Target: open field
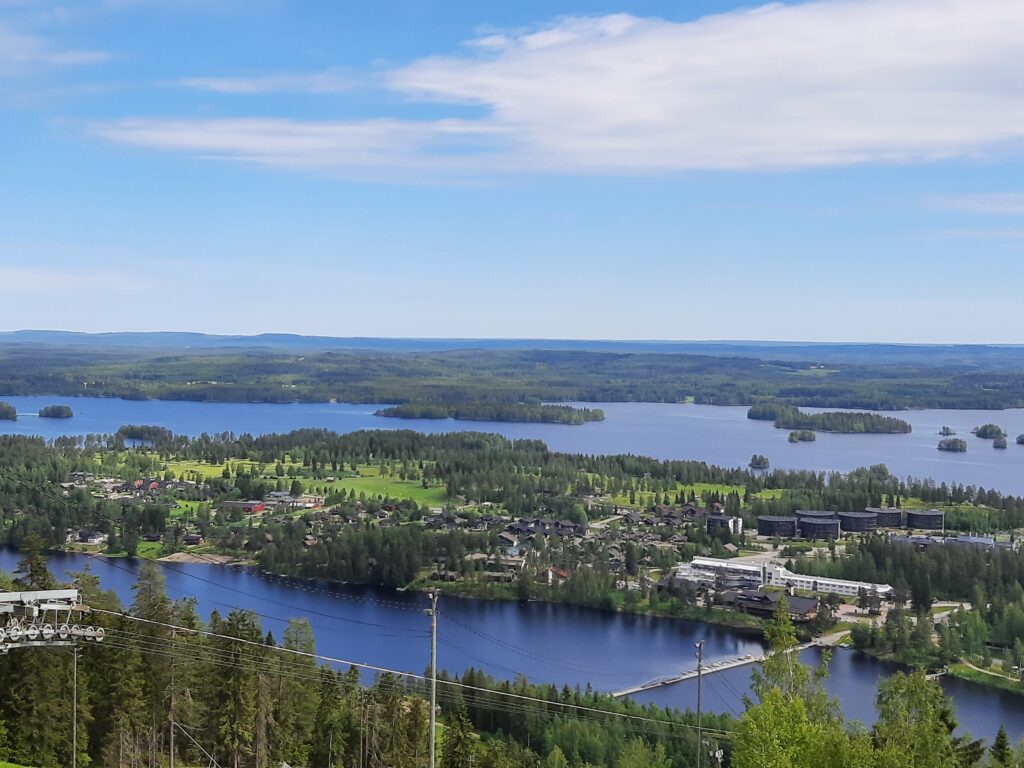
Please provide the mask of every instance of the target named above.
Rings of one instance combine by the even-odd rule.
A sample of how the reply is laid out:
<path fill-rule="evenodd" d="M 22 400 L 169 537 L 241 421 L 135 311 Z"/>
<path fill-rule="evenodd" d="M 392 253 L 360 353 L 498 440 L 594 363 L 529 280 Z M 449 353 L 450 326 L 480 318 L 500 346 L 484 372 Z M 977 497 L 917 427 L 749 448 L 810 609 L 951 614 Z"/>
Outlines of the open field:
<path fill-rule="evenodd" d="M 359 477 L 341 477 L 330 483 L 319 480 L 309 480 L 308 484 L 316 487 L 325 486 L 334 492 L 355 490 L 356 494 L 365 493 L 369 496 L 383 495 L 395 498 L 412 500 L 418 504 L 434 507 L 443 506 L 446 500 L 446 488 L 442 486 L 432 486 L 424 489 L 420 481 L 405 480 L 380 474 L 380 467 L 376 466 L 358 465 Z"/>

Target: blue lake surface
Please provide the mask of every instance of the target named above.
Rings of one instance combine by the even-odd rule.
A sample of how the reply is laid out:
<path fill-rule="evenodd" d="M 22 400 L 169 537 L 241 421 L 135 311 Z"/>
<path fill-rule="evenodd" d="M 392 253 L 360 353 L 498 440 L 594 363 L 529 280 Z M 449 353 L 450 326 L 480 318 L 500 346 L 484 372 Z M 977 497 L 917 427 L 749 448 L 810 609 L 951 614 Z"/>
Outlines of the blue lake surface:
<path fill-rule="evenodd" d="M 619 403 L 585 404 L 605 409 L 606 420 L 582 425 L 526 424 L 446 420 L 405 420 L 373 416 L 380 405 L 326 404 L 203 403 L 174 401 L 130 401 L 102 398 L 0 397 L 18 409 L 18 421 L 0 421 L 0 432 L 54 437 L 68 434 L 111 433 L 124 424 L 160 425 L 184 435 L 227 432 L 261 434 L 313 427 L 345 432 L 367 429 L 412 429 L 423 432 L 479 431 L 500 433 L 510 438 L 543 439 L 553 450 L 591 454 L 632 453 L 662 459 L 692 459 L 729 467 L 746 465 L 755 452 L 769 457 L 773 467 L 846 471 L 883 462 L 899 477 L 911 476 L 992 488 L 1011 494 L 1024 495 L 1024 446 L 1015 445 L 1016 436 L 1024 433 L 1024 408 L 999 411 L 920 410 L 890 413 L 913 424 L 913 433 L 896 435 L 842 435 L 819 433 L 815 443 L 788 443 L 788 430 L 775 429 L 770 423 L 746 419 L 746 408 L 687 404 Z M 1007 450 L 993 449 L 992 442 L 971 436 L 970 429 L 990 421 L 1000 425 L 1011 437 Z M 937 451 L 940 428 L 949 425 L 969 443 L 968 453 L 956 454 Z M 70 420 L 42 419 L 36 415 L 42 406 L 67 402 L 76 414 Z"/>
<path fill-rule="evenodd" d="M 694 641 L 704 640 L 707 663 L 762 652 L 761 637 L 703 623 L 618 614 L 570 606 L 536 603 L 495 602 L 444 597 L 439 622 L 439 666 L 456 673 L 473 666 L 504 680 L 523 673 L 531 680 L 610 691 L 695 667 Z M 318 653 L 339 659 L 352 660 L 420 674 L 429 666 L 429 620 L 424 614 L 426 595 L 365 587 L 317 585 L 302 581 L 267 577 L 251 570 L 207 565 L 169 564 L 164 567 L 168 593 L 172 598 L 195 597 L 204 619 L 214 610 L 224 613 L 236 607 L 259 613 L 264 627 L 280 639 L 289 617 L 307 617 L 315 632 Z M 1002 722 L 1013 742 L 1024 737 L 1024 699 L 954 679 L 942 679 L 943 686 L 954 701 L 961 728 L 977 737 L 992 738 Z M 827 687 L 840 701 L 848 718 L 872 722 L 877 681 L 899 667 L 845 650 L 835 651 Z M 105 588 L 114 590 L 125 605 L 130 604 L 138 563 L 57 552 L 50 557 L 51 570 L 61 579 L 88 566 Z M 704 676 L 705 711 L 741 713 L 750 675 L 750 666 Z M 696 707 L 696 682 L 690 681 L 654 689 L 636 697 L 640 700 L 679 708 Z M 19 554 L 0 547 L 0 571 L 14 571 Z M 804 660 L 815 663 L 821 652 L 805 651 Z"/>

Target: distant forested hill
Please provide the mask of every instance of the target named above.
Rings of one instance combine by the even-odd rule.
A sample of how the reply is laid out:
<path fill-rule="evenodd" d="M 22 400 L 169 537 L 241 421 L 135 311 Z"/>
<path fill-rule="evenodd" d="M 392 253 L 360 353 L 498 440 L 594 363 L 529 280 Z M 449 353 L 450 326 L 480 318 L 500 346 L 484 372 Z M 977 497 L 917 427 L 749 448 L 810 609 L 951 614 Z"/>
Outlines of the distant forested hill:
<path fill-rule="evenodd" d="M 85 395 L 203 401 L 339 401 L 404 404 L 412 402 L 452 408 L 472 403 L 478 409 L 513 403 L 640 401 L 747 405 L 768 400 L 786 405 L 868 409 L 1024 407 L 1024 363 L 1018 368 L 990 368 L 968 365 L 791 362 L 750 357 L 658 352 L 569 351 L 545 349 L 466 349 L 420 352 L 232 350 L 219 349 L 59 346 L 20 342 L 0 345 L 0 394 Z"/>

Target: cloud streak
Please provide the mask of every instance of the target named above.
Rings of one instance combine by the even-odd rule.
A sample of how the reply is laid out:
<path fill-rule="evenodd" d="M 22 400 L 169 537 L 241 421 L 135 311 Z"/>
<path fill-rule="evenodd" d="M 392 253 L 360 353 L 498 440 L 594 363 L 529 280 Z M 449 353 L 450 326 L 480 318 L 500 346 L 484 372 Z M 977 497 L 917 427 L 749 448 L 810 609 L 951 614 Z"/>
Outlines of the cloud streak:
<path fill-rule="evenodd" d="M 28 70 L 38 65 L 59 66 L 66 66 L 92 64 L 108 60 L 110 56 L 106 52 L 87 50 L 63 50 L 56 48 L 47 41 L 36 36 L 21 34 L 0 25 L 0 75 L 11 74 Z"/>
<path fill-rule="evenodd" d="M 693 170 L 772 170 L 877 163 L 912 163 L 1024 149 L 1024 80 L 1017 71 L 1024 58 L 1024 4 L 1018 0 L 821 0 L 797 5 L 773 4 L 682 23 L 620 14 L 562 18 L 532 30 L 492 34 L 472 42 L 461 55 L 428 57 L 384 74 L 385 87 L 409 99 L 460 108 L 470 104 L 483 110 L 480 118 L 423 120 L 385 118 L 343 122 L 231 119 L 128 119 L 93 126 L 96 136 L 136 146 L 197 153 L 271 165 L 332 170 L 359 168 L 630 174 Z M 260 84 L 229 79 L 205 82 L 211 90 L 249 87 L 258 90 Z"/>
<path fill-rule="evenodd" d="M 944 198 L 938 202 L 945 207 L 972 213 L 993 214 L 1024 214 L 1024 193 L 991 193 Z"/>
<path fill-rule="evenodd" d="M 351 89 L 354 85 L 354 81 L 337 70 L 332 69 L 318 72 L 287 74 L 278 74 L 250 77 L 203 77 L 185 78 L 174 82 L 173 85 L 187 88 L 228 94 L 249 95 L 279 92 L 287 92 L 321 94 L 338 93 Z"/>

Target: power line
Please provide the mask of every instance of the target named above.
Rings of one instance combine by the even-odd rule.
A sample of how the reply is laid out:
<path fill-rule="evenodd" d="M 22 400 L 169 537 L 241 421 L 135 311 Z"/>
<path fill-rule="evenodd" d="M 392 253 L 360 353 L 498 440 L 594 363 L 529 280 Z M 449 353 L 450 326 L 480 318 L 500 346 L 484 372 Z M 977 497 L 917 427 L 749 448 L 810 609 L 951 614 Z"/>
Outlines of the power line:
<path fill-rule="evenodd" d="M 398 670 L 378 665 L 277 646 L 269 646 L 264 643 L 214 632 L 208 630 L 177 626 L 169 623 L 147 619 L 119 612 L 102 609 L 92 609 L 97 612 L 119 617 L 133 621 L 193 635 L 199 635 L 238 643 L 267 650 L 313 659 L 339 665 L 345 665 L 378 673 L 394 675 L 424 682 L 430 680 L 426 675 Z M 503 697 L 513 700 L 560 708 L 576 712 L 583 712 L 630 721 L 654 723 L 666 727 L 693 729 L 697 727 L 684 723 L 676 723 L 628 713 L 616 712 L 589 706 L 545 699 L 538 697 L 470 685 L 463 682 L 438 678 L 438 684 L 482 694 Z M 732 731 L 712 731 L 725 734 Z M 703 729 L 708 733 L 712 729 Z"/>

